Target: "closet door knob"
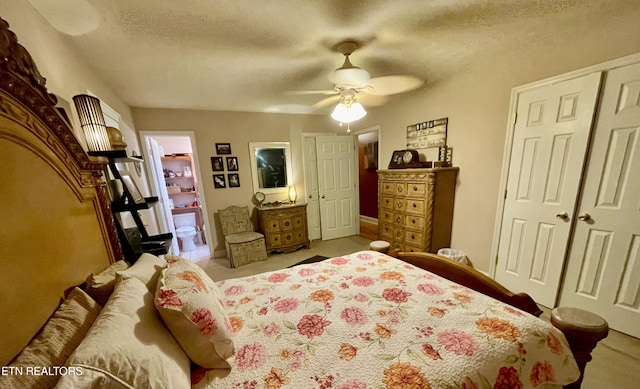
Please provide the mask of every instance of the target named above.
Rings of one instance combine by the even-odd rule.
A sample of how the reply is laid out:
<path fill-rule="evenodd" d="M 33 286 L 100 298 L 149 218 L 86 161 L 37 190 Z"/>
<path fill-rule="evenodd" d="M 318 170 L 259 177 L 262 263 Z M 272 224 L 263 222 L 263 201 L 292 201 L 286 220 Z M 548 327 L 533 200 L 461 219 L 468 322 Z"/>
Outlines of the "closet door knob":
<path fill-rule="evenodd" d="M 581 213 L 578 217 L 579 220 L 582 221 L 587 221 L 591 220 L 591 216 L 587 213 Z"/>
<path fill-rule="evenodd" d="M 569 218 L 568 213 L 566 212 L 561 212 L 556 215 L 556 218 L 563 220 L 565 220 Z"/>

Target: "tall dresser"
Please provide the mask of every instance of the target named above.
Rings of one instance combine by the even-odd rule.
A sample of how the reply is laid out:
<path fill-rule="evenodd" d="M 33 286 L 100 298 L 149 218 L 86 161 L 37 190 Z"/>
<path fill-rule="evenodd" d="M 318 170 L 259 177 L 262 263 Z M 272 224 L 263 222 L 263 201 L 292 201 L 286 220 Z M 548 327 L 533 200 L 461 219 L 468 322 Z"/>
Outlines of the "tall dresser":
<path fill-rule="evenodd" d="M 306 204 L 287 204 L 278 206 L 261 206 L 257 208 L 259 231 L 265 235 L 266 247 L 268 253 L 275 251 L 284 252 L 291 252 L 303 247 L 310 248 L 310 243 L 307 231 L 307 221 Z"/>
<path fill-rule="evenodd" d="M 447 168 L 429 168 L 382 170 L 378 170 L 378 200 L 379 204 L 378 229 L 379 239 L 385 240 L 391 243 L 391 249 L 398 248 L 403 251 L 419 251 L 436 253 L 438 249 L 450 246 L 455 186 L 459 168 L 455 167 Z"/>

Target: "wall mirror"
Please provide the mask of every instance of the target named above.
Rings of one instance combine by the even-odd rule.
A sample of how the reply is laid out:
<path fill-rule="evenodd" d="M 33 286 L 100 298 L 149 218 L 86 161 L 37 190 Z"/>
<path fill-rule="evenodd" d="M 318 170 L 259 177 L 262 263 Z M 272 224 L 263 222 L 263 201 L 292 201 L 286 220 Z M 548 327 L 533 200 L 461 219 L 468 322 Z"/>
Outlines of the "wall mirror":
<path fill-rule="evenodd" d="M 292 168 L 289 142 L 250 142 L 249 147 L 251 162 L 251 168 L 254 192 L 262 192 L 266 194 L 287 193 L 288 186 L 292 184 Z"/>

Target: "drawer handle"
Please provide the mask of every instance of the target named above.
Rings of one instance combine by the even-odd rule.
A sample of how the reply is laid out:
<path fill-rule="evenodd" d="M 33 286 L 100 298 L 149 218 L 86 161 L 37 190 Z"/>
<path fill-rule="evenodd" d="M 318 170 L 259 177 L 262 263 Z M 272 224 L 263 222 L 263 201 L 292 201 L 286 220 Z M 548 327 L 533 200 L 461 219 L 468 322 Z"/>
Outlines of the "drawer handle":
<path fill-rule="evenodd" d="M 398 187 L 397 190 L 398 192 L 402 192 L 402 188 L 400 187 Z"/>
<path fill-rule="evenodd" d="M 290 224 L 289 220 L 288 222 L 287 220 L 285 223 L 285 226 L 289 226 Z"/>
<path fill-rule="evenodd" d="M 398 231 L 396 234 L 397 237 L 400 237 L 401 235 L 402 234 Z"/>
<path fill-rule="evenodd" d="M 414 191 L 417 191 L 418 189 L 415 185 L 413 188 Z"/>
<path fill-rule="evenodd" d="M 398 202 L 397 204 L 400 209 L 402 206 L 402 202 Z"/>
<path fill-rule="evenodd" d="M 412 233 L 411 238 L 413 240 L 415 240 L 415 237 Z"/>
<path fill-rule="evenodd" d="M 412 224 L 416 224 L 416 220 L 415 219 L 411 219 Z"/>
<path fill-rule="evenodd" d="M 396 220 L 396 222 L 399 222 L 397 223 L 401 222 L 401 218 L 399 217 L 397 217 Z"/>
<path fill-rule="evenodd" d="M 413 208 L 416 208 L 417 206 L 417 204 L 415 203 L 413 203 Z"/>

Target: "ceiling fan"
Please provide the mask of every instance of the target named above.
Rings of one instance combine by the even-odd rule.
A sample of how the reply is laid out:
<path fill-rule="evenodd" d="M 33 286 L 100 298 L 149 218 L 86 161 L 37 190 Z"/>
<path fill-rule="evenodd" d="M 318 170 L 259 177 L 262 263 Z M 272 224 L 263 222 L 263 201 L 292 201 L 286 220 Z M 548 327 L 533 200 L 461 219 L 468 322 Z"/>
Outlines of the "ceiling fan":
<path fill-rule="evenodd" d="M 383 104 L 388 100 L 387 96 L 412 90 L 421 86 L 424 82 L 417 77 L 406 75 L 394 75 L 371 78 L 369 73 L 365 70 L 352 64 L 349 57 L 359 47 L 357 42 L 348 39 L 336 45 L 336 50 L 345 56 L 344 64 L 329 75 L 329 81 L 334 85 L 333 89 L 324 90 L 297 91 L 293 94 L 329 94 L 333 95 L 314 104 L 314 110 L 324 107 L 333 103 L 339 102 L 332 114 L 333 118 L 343 123 L 349 123 L 363 117 L 366 113 L 362 105 L 371 106 L 378 106 Z"/>

